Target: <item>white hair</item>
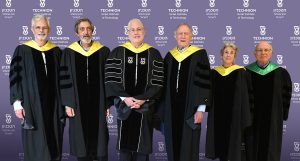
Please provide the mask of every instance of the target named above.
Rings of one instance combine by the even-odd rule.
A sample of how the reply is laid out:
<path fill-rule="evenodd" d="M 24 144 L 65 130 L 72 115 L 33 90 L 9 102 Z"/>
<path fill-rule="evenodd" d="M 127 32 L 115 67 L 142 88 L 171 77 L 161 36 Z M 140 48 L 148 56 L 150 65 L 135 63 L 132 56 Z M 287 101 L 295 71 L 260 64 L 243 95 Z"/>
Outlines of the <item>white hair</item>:
<path fill-rule="evenodd" d="M 50 28 L 50 23 L 49 18 L 43 15 L 39 14 L 35 15 L 32 17 L 31 23 L 31 27 L 33 28 L 35 24 L 35 21 L 43 19 L 47 22 L 48 27 Z"/>
<path fill-rule="evenodd" d="M 135 18 L 131 19 L 128 23 L 128 29 L 130 27 L 132 22 L 135 21 L 139 22 L 142 26 L 143 28 L 144 26 L 141 20 L 137 18 Z"/>

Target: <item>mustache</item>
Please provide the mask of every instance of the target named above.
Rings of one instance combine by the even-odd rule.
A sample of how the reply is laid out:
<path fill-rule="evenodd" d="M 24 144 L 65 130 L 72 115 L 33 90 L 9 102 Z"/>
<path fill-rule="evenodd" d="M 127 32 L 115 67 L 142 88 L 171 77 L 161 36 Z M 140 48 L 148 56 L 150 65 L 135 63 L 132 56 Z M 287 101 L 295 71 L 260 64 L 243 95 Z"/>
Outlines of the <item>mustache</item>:
<path fill-rule="evenodd" d="M 91 38 L 93 36 L 85 35 L 83 36 L 81 37 L 83 38 Z"/>

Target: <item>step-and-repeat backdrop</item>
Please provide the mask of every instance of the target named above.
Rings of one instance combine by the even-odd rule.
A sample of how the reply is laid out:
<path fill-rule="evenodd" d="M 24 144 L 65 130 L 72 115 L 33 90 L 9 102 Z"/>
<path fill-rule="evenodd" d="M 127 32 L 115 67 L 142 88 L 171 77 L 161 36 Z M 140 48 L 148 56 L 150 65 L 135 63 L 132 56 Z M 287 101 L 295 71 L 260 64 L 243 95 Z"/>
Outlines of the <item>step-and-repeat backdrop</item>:
<path fill-rule="evenodd" d="M 159 50 L 163 56 L 177 44 L 174 38 L 174 31 L 179 23 L 186 22 L 191 25 L 193 33 L 192 44 L 205 48 L 208 52 L 211 67 L 221 64 L 219 52 L 224 42 L 233 42 L 239 47 L 239 51 L 236 64 L 247 65 L 255 60 L 253 53 L 254 47 L 259 41 L 264 40 L 271 42 L 274 48 L 272 61 L 287 69 L 291 73 L 293 88 L 289 119 L 283 125 L 282 161 L 300 161 L 300 110 L 299 106 L 300 100 L 299 84 L 300 80 L 299 70 L 300 56 L 300 0 L 174 0 L 70 0 L 1 0 L 0 5 L 1 10 L 0 20 L 1 24 L 0 35 L 1 39 L 0 48 L 0 126 L 0 159 L 4 161 L 22 161 L 24 156 L 21 143 L 20 120 L 15 117 L 13 109 L 9 102 L 9 81 L 8 77 L 12 55 L 16 46 L 33 38 L 30 28 L 31 24 L 31 17 L 36 14 L 44 14 L 51 18 L 51 32 L 49 39 L 63 49 L 72 42 L 78 40 L 73 29 L 74 23 L 78 18 L 87 17 L 91 19 L 96 27 L 92 37 L 112 49 L 128 40 L 126 31 L 128 21 L 134 17 L 143 20 L 146 31 L 145 40 Z M 166 148 L 163 135 L 155 130 L 153 142 L 153 152 L 150 161 L 167 161 Z M 107 118 L 110 137 L 109 144 L 109 158 L 113 161 L 117 160 L 118 154 L 115 149 L 117 133 L 116 117 L 113 109 L 113 114 Z M 66 125 L 64 139 L 63 160 L 74 161 L 74 157 L 69 154 L 68 133 Z M 199 155 L 199 159 L 205 161 L 204 154 L 206 117 L 202 125 L 202 130 Z"/>

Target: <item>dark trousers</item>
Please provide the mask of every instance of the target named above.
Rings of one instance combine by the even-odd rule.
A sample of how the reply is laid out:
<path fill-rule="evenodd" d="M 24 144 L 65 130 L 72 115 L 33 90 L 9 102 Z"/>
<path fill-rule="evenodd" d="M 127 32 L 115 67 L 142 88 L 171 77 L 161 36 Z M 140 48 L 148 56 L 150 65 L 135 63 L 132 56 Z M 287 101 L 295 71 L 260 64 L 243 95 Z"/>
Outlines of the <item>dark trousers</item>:
<path fill-rule="evenodd" d="M 107 155 L 106 157 L 100 157 L 96 158 L 90 157 L 78 157 L 77 160 L 80 161 L 95 161 L 93 160 L 102 161 L 108 161 Z"/>
<path fill-rule="evenodd" d="M 133 152 L 128 152 L 120 151 L 120 161 L 149 161 L 149 156 L 148 154 L 144 154 Z"/>

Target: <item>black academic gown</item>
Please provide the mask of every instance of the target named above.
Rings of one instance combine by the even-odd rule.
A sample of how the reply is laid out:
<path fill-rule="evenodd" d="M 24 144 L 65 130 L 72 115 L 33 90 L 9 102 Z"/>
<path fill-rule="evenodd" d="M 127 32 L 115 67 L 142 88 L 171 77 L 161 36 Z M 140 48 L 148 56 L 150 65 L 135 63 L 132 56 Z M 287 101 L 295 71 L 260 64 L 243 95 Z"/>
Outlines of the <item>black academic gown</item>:
<path fill-rule="evenodd" d="M 206 157 L 212 159 L 220 158 L 232 161 L 239 161 L 243 160 L 242 155 L 241 146 L 243 142 L 245 129 L 251 125 L 251 120 L 249 94 L 250 90 L 248 90 L 248 83 L 246 70 L 243 68 L 236 68 L 233 70 L 231 70 L 229 74 L 226 74 L 213 69 L 211 73 L 212 87 L 212 102 L 211 106 L 208 110 L 207 132 L 206 137 Z M 221 67 L 217 69 L 223 69 Z M 234 67 L 230 68 L 233 69 Z"/>
<path fill-rule="evenodd" d="M 58 80 L 59 59 L 61 52 L 58 47 L 54 47 L 46 51 L 43 51 L 45 55 L 47 71 L 47 76 L 44 63 L 40 48 L 32 41 L 28 41 L 28 45 L 23 44 L 18 46 L 15 50 L 11 64 L 10 71 L 10 101 L 12 105 L 17 100 L 22 101 L 22 106 L 25 111 L 25 118 L 22 124 L 22 138 L 24 154 L 24 161 L 42 161 L 59 160 L 61 157 L 63 130 L 63 123 L 60 119 L 62 115 L 61 106 L 59 99 Z"/>
<path fill-rule="evenodd" d="M 283 121 L 288 119 L 289 108 L 291 96 L 291 80 L 289 74 L 286 69 L 279 67 L 264 75 L 261 75 L 253 71 L 247 69 L 251 76 L 253 88 L 254 100 L 254 109 L 253 132 L 254 141 L 253 144 L 253 161 L 280 161 L 281 152 L 282 138 Z"/>
<path fill-rule="evenodd" d="M 60 75 L 60 85 L 62 101 L 62 104 L 73 108 L 75 113 L 75 117 L 69 118 L 69 133 L 70 151 L 72 155 L 79 157 L 106 157 L 108 153 L 107 145 L 108 147 L 108 132 L 106 118 L 106 111 L 109 106 L 105 96 L 104 79 L 104 67 L 106 59 L 110 51 L 107 47 L 101 45 L 100 43 L 94 42 L 92 46 L 88 52 L 84 51 L 77 41 L 75 42 L 64 50 L 61 60 Z"/>
<path fill-rule="evenodd" d="M 207 56 L 206 50 L 202 49 L 195 52 L 181 62 L 181 67 L 179 75 L 178 92 L 176 90 L 176 85 L 178 69 L 178 61 L 168 52 L 164 60 L 165 70 L 165 88 L 164 97 L 161 103 L 161 107 L 164 107 L 163 118 L 165 134 L 165 139 L 168 156 L 168 161 L 194 161 L 199 160 L 199 148 L 201 125 L 196 125 L 195 129 L 188 125 L 189 120 L 193 123 L 194 115 L 196 112 L 199 105 L 205 105 L 209 102 L 210 88 L 210 67 Z"/>
<path fill-rule="evenodd" d="M 129 43 L 125 43 L 128 47 L 120 46 L 114 49 L 110 54 L 107 60 L 105 75 L 105 81 L 107 96 L 109 98 L 113 98 L 115 106 L 117 110 L 118 120 L 118 130 L 117 149 L 121 151 L 134 152 L 145 154 L 149 154 L 152 153 L 152 141 L 153 129 L 152 125 L 153 114 L 157 100 L 161 94 L 163 83 L 163 60 L 158 50 L 146 44 L 141 49 L 141 51 L 133 49 L 134 47 Z M 138 109 L 132 110 L 126 105 L 124 101 L 121 101 L 119 97 L 133 97 L 140 100 L 148 100 Z M 143 48 L 147 46 L 147 48 Z"/>

